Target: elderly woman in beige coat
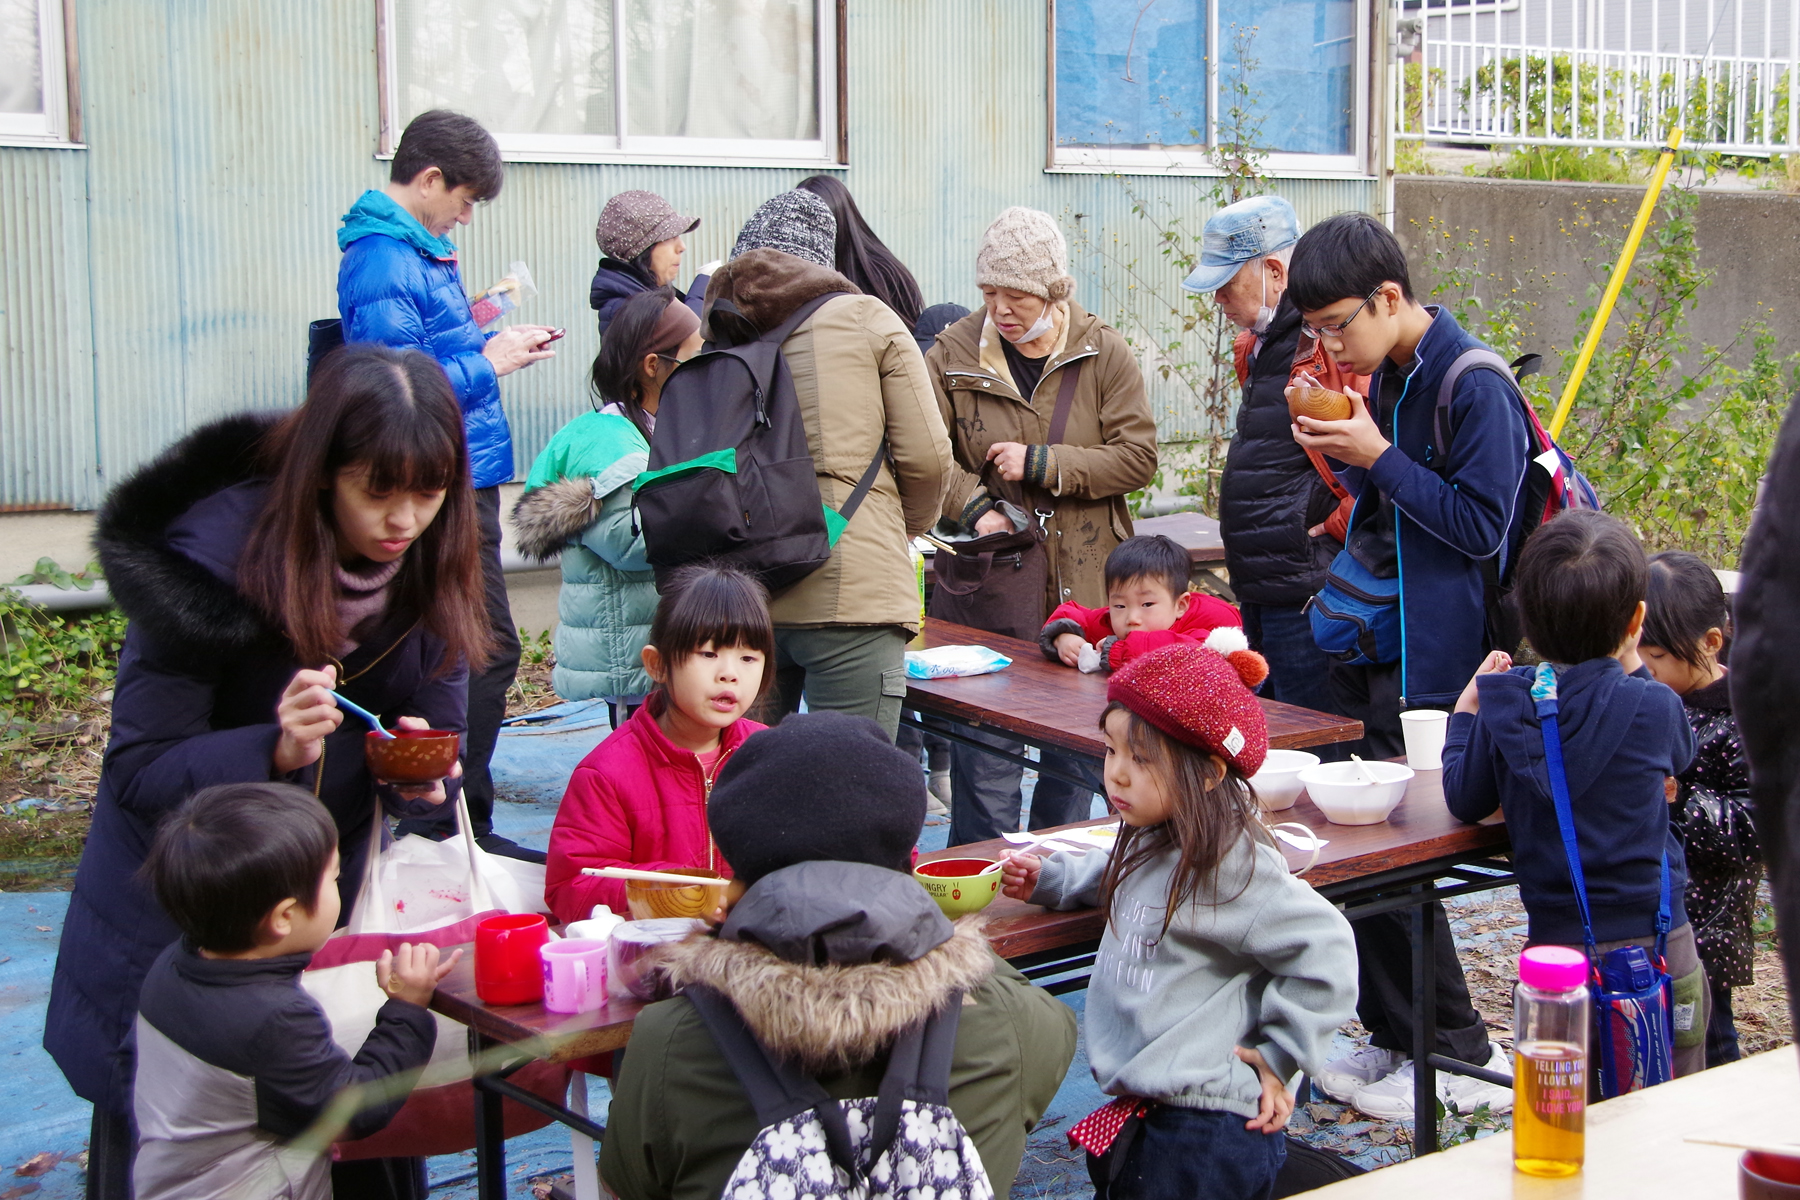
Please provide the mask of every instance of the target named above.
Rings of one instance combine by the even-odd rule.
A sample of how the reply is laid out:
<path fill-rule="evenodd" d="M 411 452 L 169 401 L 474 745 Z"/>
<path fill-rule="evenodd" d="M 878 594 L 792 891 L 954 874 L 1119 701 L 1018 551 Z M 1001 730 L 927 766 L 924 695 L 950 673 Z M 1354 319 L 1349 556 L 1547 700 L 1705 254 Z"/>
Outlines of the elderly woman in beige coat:
<path fill-rule="evenodd" d="M 1024 487 L 1052 499 L 1046 524 L 1047 586 L 1040 611 L 1030 615 L 1040 624 L 1060 602 L 1104 605 L 1104 562 L 1113 549 L 1133 532 L 1125 494 L 1147 486 L 1157 466 L 1156 432 L 1136 358 L 1121 335 L 1072 301 L 1066 242 L 1053 217 L 1017 206 L 1003 211 L 985 233 L 975 267 L 985 306 L 942 332 L 926 358 L 956 460 L 943 505 L 944 518 L 979 536 L 1012 528 L 983 479 L 984 470 L 998 492 Z M 951 845 L 980 840 L 1017 829 L 1021 804 L 1020 769 L 993 755 L 960 746 L 953 752 Z M 1060 780 L 1039 776 L 1032 807 L 1032 829 L 1086 819 L 1091 794 Z M 1048 436 L 1063 377 L 1073 369 L 1077 377 L 1065 427 L 1054 445 Z M 1075 765 L 1050 755 L 1043 765 L 1077 774 Z M 1016 744 L 992 738 L 997 746 L 1016 750 Z"/>

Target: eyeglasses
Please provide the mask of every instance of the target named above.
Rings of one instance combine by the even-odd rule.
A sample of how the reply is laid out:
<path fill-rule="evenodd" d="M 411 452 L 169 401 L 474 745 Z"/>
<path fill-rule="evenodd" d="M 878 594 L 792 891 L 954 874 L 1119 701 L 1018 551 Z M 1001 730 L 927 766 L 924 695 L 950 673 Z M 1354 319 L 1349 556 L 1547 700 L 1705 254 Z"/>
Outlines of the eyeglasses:
<path fill-rule="evenodd" d="M 1379 293 L 1384 285 L 1380 285 L 1369 294 L 1352 314 L 1341 322 L 1329 325 L 1316 326 L 1303 322 L 1302 327 L 1305 334 L 1315 340 L 1325 337 L 1340 338 L 1347 328 Z"/>

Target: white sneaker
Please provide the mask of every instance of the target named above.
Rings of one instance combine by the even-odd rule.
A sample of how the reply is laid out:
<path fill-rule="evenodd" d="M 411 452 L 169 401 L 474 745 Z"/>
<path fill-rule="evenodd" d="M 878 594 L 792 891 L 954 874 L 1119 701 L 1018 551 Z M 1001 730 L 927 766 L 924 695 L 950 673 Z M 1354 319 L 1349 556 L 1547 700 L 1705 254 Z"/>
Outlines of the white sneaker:
<path fill-rule="evenodd" d="M 1397 1052 L 1368 1045 L 1357 1048 L 1348 1055 L 1330 1062 L 1314 1077 L 1314 1081 L 1325 1094 L 1342 1103 L 1351 1103 L 1360 1089 L 1388 1076 L 1408 1062 L 1408 1057 Z"/>
<path fill-rule="evenodd" d="M 1384 1078 L 1357 1091 L 1351 1102 L 1363 1113 L 1383 1120 L 1410 1120 L 1414 1118 L 1414 1068 L 1409 1059 L 1404 1065 Z M 1438 1070 L 1436 1074 L 1436 1095 L 1447 1111 L 1467 1114 L 1484 1105 L 1494 1114 L 1510 1112 L 1513 1106 L 1513 1090 L 1469 1077 Z M 1479 1065 L 1493 1071 L 1511 1075 L 1511 1061 L 1498 1044 L 1491 1043 L 1489 1060 Z"/>

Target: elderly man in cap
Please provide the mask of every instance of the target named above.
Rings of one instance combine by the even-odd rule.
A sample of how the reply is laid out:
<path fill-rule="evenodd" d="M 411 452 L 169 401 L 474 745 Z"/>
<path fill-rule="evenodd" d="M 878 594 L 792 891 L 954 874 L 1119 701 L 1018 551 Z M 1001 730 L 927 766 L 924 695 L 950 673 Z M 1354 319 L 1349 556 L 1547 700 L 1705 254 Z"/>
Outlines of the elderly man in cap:
<path fill-rule="evenodd" d="M 947 1103 L 975 1144 L 995 1196 L 1008 1196 L 1031 1129 L 1043 1115 L 1070 1065 L 1077 1041 L 1074 1012 L 998 958 L 982 935 L 979 914 L 949 921 L 908 873 L 925 814 L 927 790 L 916 763 L 889 744 L 887 732 L 865 717 L 808 712 L 749 737 L 720 771 L 709 802 L 710 832 L 744 890 L 719 930 L 674 946 L 663 963 L 667 980 L 681 995 L 642 1010 L 615 1084 L 599 1168 L 612 1191 L 624 1200 L 719 1196 L 763 1122 L 710 1028 L 691 990 L 705 988 L 728 1002 L 760 1045 L 813 1079 L 834 1100 L 876 1096 L 897 1039 L 933 1013 L 951 1013 L 955 1029 Z M 869 1127 L 859 1116 L 849 1136 L 860 1143 Z"/>
<path fill-rule="evenodd" d="M 1264 696 L 1315 710 L 1331 711 L 1330 662 L 1314 641 L 1304 607 L 1323 584 L 1326 570 L 1341 546 L 1351 501 L 1325 461 L 1304 451 L 1293 439 L 1284 391 L 1304 371 L 1331 389 L 1363 391 L 1363 380 L 1344 375 L 1315 339 L 1305 337 L 1299 313 L 1287 296 L 1287 264 L 1301 232 L 1294 208 L 1280 196 L 1264 195 L 1221 208 L 1203 227 L 1201 262 L 1181 285 L 1188 291 L 1212 295 L 1220 310 L 1241 329 L 1234 346 L 1237 375 L 1243 390 L 1222 481 L 1219 514 L 1228 570 L 1250 644 L 1267 658 L 1271 672 Z"/>
<path fill-rule="evenodd" d="M 701 219 L 680 214 L 669 201 L 652 191 L 632 190 L 613 196 L 604 207 L 596 227 L 596 239 L 604 254 L 590 288 L 590 306 L 597 311 L 599 332 L 604 335 L 615 314 L 634 294 L 673 283 L 687 248 L 682 236 L 698 228 Z M 719 264 L 715 262 L 702 267 L 685 294 L 678 292 L 698 316 L 711 271 Z"/>

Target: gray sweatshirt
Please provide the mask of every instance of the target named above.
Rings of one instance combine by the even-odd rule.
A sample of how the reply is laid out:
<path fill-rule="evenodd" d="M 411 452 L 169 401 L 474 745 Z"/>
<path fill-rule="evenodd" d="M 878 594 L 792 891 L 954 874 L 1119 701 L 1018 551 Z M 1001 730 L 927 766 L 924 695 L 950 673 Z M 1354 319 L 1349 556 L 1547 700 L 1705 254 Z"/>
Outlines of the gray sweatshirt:
<path fill-rule="evenodd" d="M 1279 852 L 1245 834 L 1222 862 L 1213 886 L 1176 913 L 1165 937 L 1162 924 L 1170 878 L 1180 852 L 1173 847 L 1132 873 L 1113 896 L 1112 914 L 1100 943 L 1086 1004 L 1085 1031 L 1090 1064 L 1102 1092 L 1138 1096 L 1176 1106 L 1257 1115 L 1261 1090 L 1256 1071 L 1233 1054 L 1236 1046 L 1258 1050 L 1274 1071 L 1287 1079 L 1299 1068 L 1317 1071 L 1337 1027 L 1353 1015 L 1357 992 L 1358 962 L 1349 923 L 1332 905 L 1290 872 Z M 1095 906 L 1108 855 L 1096 850 L 1083 855 L 1062 851 L 1045 858 L 1032 902 L 1060 909 Z M 1228 898 L 1221 905 L 1208 902 L 1213 894 Z"/>

